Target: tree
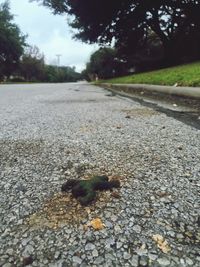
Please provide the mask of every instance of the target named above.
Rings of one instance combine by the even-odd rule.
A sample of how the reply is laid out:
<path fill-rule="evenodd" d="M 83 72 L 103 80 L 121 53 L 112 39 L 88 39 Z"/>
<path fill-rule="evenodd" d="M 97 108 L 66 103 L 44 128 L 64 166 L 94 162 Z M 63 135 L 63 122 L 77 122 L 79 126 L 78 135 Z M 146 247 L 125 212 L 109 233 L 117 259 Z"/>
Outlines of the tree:
<path fill-rule="evenodd" d="M 76 72 L 74 67 L 64 66 L 59 66 L 45 65 L 45 77 L 44 81 L 47 82 L 75 82 L 81 79 L 81 74 Z"/>
<path fill-rule="evenodd" d="M 115 60 L 116 52 L 115 50 L 111 48 L 105 47 L 106 48 L 101 48 L 95 52 L 91 55 L 90 60 L 87 64 L 86 69 L 87 73 L 90 77 L 90 79 L 95 79 L 96 74 L 99 78 L 104 79 L 110 78 L 114 76 L 115 72 L 115 68 L 116 62 Z"/>
<path fill-rule="evenodd" d="M 23 77 L 26 81 L 42 81 L 44 78 L 45 74 L 44 59 L 44 55 L 40 53 L 39 48 L 36 46 L 27 46 L 23 55 L 20 62 L 19 68 L 18 75 Z"/>
<path fill-rule="evenodd" d="M 6 2 L 0 5 L 0 79 L 1 79 L 5 76 L 10 76 L 17 67 L 19 63 L 19 60 L 22 54 L 23 54 L 23 50 L 25 45 L 25 37 L 20 31 L 19 27 L 15 24 L 12 22 L 13 18 L 13 16 L 10 12 L 9 4 L 10 3 Z"/>
<path fill-rule="evenodd" d="M 185 56 L 199 58 L 200 54 L 198 47 L 200 43 L 200 22 L 199 18 L 200 10 L 200 0 L 117 0 L 66 0 L 34 0 L 41 2 L 45 5 L 53 9 L 55 13 L 67 13 L 72 16 L 70 25 L 79 31 L 75 35 L 75 37 L 87 42 L 92 43 L 96 42 L 100 43 L 109 44 L 114 40 L 116 48 L 127 55 L 137 52 L 145 43 L 151 31 L 160 39 L 164 52 L 166 63 L 172 64 L 177 62 Z"/>

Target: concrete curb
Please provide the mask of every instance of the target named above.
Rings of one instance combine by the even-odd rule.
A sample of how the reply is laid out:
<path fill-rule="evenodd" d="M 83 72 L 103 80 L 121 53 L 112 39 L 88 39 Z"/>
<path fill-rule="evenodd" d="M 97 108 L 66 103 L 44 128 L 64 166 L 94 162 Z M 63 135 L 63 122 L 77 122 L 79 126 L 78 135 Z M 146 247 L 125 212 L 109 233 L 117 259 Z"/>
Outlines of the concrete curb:
<path fill-rule="evenodd" d="M 196 99 L 200 99 L 200 87 L 186 87 L 166 86 L 155 85 L 139 84 L 118 84 L 100 83 L 102 84 L 98 84 L 98 86 L 103 87 L 107 89 L 112 89 L 118 92 L 129 94 L 150 95 L 154 94 L 159 95 L 167 95 L 184 97 Z"/>

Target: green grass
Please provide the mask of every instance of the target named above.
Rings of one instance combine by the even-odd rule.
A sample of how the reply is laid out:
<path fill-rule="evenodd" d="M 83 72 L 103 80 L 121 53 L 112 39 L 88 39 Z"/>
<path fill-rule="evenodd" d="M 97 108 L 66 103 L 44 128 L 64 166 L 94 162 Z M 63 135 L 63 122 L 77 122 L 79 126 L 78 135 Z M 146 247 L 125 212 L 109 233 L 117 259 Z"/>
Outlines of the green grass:
<path fill-rule="evenodd" d="M 200 86 L 200 62 L 195 62 L 195 63 L 183 65 L 178 66 L 149 72 L 122 77 L 117 78 L 108 80 L 101 81 L 101 82 L 112 83 L 126 83 L 131 84 L 129 83 L 135 84 L 133 83 L 144 84 L 166 85 L 173 85 L 177 83 L 180 86 L 191 86 L 195 87 Z"/>

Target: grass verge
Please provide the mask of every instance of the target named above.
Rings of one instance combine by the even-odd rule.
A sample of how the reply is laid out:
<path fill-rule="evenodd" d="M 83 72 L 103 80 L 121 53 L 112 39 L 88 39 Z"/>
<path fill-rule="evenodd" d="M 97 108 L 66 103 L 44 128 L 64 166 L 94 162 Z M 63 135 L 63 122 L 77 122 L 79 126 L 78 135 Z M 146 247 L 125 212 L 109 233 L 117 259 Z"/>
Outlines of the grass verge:
<path fill-rule="evenodd" d="M 137 74 L 116 78 L 113 79 L 100 81 L 100 83 L 115 83 L 122 84 L 120 83 L 129 84 L 145 84 L 166 85 L 172 85 L 176 84 L 179 86 L 189 86 L 196 87 L 200 86 L 200 62 L 195 62 L 195 63 L 183 65 L 178 66 L 149 72 Z"/>

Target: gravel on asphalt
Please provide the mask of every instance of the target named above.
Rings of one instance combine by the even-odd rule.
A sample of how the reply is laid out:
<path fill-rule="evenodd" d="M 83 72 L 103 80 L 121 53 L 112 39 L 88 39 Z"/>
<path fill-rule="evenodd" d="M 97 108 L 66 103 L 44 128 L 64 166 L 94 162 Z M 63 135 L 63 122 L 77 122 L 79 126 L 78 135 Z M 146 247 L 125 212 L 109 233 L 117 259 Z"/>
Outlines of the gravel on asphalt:
<path fill-rule="evenodd" d="M 200 267 L 200 131 L 164 114 L 128 99 L 113 95 L 102 89 L 91 85 L 75 84 L 0 85 L 0 245 L 0 266 L 6 267 L 19 266 L 48 266 L 52 267 L 83 266 L 145 266 L 160 267 L 164 266 L 177 267 Z M 83 207 L 68 193 L 62 194 L 60 190 L 62 183 L 71 178 L 82 179 L 89 178 L 95 174 L 104 175 L 120 179 L 121 188 L 99 193 L 96 202 L 87 207 Z M 99 218 L 105 226 L 102 230 L 95 230 L 87 225 L 95 218 Z"/>

